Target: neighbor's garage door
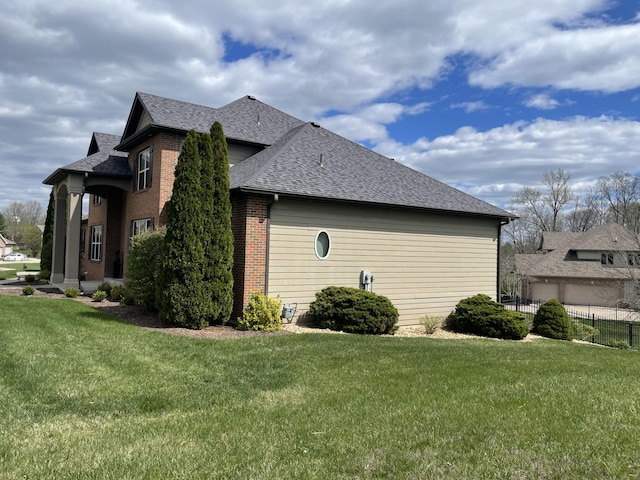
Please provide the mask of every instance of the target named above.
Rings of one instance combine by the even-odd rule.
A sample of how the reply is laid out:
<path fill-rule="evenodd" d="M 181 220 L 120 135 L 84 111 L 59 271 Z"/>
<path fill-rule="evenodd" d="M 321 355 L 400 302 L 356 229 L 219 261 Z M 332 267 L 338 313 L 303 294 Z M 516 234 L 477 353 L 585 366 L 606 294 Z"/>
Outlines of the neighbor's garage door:
<path fill-rule="evenodd" d="M 559 285 L 551 283 L 537 283 L 532 285 L 532 300 L 546 301 L 554 298 L 558 300 L 559 290 Z"/>
<path fill-rule="evenodd" d="M 576 305 L 590 305 L 615 306 L 620 299 L 618 290 L 615 286 L 595 285 L 577 285 L 569 284 L 565 286 L 565 296 L 564 303 Z"/>

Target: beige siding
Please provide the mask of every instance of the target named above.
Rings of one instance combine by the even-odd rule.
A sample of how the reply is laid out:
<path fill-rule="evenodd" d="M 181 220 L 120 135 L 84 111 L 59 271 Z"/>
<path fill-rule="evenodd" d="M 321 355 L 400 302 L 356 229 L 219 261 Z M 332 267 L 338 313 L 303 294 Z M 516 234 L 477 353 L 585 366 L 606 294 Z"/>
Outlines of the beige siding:
<path fill-rule="evenodd" d="M 497 220 L 492 220 L 327 204 L 281 200 L 272 206 L 271 216 L 269 260 L 269 294 L 280 294 L 284 303 L 298 303 L 297 315 L 306 311 L 316 292 L 329 285 L 359 287 L 360 270 L 370 270 L 375 278 L 372 290 L 389 298 L 400 311 L 400 324 L 417 324 L 425 314 L 447 316 L 460 299 L 483 292 L 495 299 L 497 267 Z M 314 248 L 316 235 L 321 230 L 327 231 L 331 238 L 331 250 L 328 258 L 322 261 L 316 257 Z"/>

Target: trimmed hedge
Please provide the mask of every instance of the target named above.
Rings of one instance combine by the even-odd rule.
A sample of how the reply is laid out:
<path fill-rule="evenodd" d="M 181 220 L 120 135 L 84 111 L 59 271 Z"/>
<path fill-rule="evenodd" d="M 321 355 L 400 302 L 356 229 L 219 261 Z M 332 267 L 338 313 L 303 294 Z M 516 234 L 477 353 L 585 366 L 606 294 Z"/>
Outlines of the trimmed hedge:
<path fill-rule="evenodd" d="M 533 332 L 542 336 L 553 339 L 567 340 L 569 341 L 573 340 L 573 328 L 571 319 L 565 309 L 559 301 L 555 299 L 551 299 L 541 305 L 535 315 L 533 321 Z"/>
<path fill-rule="evenodd" d="M 467 333 L 494 338 L 519 340 L 527 336 L 529 332 L 529 325 L 524 314 L 506 309 L 504 305 L 493 301 L 489 296 L 482 294 L 477 295 L 461 300 L 449 318 L 449 327 L 456 332 Z"/>
<path fill-rule="evenodd" d="M 355 288 L 330 286 L 316 293 L 316 298 L 310 305 L 309 313 L 320 327 L 349 333 L 370 334 L 390 334 L 395 332 L 398 319 L 398 311 L 388 298 L 371 292 Z"/>

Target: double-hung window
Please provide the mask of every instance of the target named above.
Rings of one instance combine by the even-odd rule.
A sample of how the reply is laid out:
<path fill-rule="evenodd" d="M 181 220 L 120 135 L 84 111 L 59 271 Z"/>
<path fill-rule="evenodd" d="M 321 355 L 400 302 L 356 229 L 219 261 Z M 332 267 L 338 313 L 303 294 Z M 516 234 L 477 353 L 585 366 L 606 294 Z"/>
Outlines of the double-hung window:
<path fill-rule="evenodd" d="M 151 147 L 148 147 L 137 154 L 136 171 L 137 190 L 143 190 L 151 187 L 152 152 Z"/>
<path fill-rule="evenodd" d="M 102 252 L 103 230 L 103 225 L 91 226 L 90 239 L 90 260 L 95 261 L 100 261 Z"/>
<path fill-rule="evenodd" d="M 139 235 L 153 230 L 153 219 L 151 218 L 144 219 L 134 220 L 132 226 L 132 236 Z"/>

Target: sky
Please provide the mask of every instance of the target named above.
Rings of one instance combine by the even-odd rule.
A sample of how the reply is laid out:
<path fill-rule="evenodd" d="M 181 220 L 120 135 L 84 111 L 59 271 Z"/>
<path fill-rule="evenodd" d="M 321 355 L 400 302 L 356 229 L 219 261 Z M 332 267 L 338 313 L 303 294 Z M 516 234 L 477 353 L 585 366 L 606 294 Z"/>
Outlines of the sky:
<path fill-rule="evenodd" d="M 46 210 L 51 187 L 41 183 L 53 170 L 85 157 L 93 131 L 121 135 L 137 91 L 218 108 L 247 94 L 306 121 L 316 121 L 326 128 L 492 204 L 509 210 L 512 196 L 525 186 L 540 188 L 544 172 L 560 168 L 571 175 L 571 184 L 577 193 L 585 192 L 598 178 L 620 171 L 636 174 L 640 169 L 640 0 L 379 0 L 318 0 L 309 3 L 290 0 L 91 0 L 4 0 L 0 22 L 0 212 L 14 202 L 40 201 Z"/>

